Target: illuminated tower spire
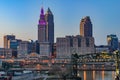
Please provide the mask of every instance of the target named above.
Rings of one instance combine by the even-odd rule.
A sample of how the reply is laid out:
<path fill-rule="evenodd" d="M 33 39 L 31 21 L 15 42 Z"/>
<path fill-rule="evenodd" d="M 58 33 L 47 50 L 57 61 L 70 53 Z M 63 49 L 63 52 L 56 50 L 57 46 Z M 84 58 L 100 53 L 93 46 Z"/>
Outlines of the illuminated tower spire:
<path fill-rule="evenodd" d="M 41 15 L 44 15 L 44 10 L 42 6 L 41 11 Z"/>
<path fill-rule="evenodd" d="M 44 12 L 44 10 L 42 6 L 41 11 L 39 22 L 39 25 L 46 25 L 45 17 Z"/>
<path fill-rule="evenodd" d="M 45 42 L 46 40 L 46 24 L 44 12 L 43 6 L 41 9 L 40 17 L 38 25 L 38 41 L 41 42 Z"/>

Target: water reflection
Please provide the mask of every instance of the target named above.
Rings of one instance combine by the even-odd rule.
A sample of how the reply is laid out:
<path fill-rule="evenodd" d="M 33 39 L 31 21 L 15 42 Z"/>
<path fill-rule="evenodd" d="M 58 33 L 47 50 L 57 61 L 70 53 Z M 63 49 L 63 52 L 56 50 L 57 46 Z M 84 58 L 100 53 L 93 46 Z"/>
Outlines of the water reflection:
<path fill-rule="evenodd" d="M 115 73 L 116 72 L 112 71 L 112 80 L 116 79 L 115 78 Z"/>
<path fill-rule="evenodd" d="M 81 71 L 79 72 L 80 76 L 81 78 L 82 76 L 82 80 L 114 80 L 115 72 L 113 71 Z"/>
<path fill-rule="evenodd" d="M 93 76 L 93 80 L 95 80 L 95 71 L 92 71 Z"/>
<path fill-rule="evenodd" d="M 104 71 L 102 71 L 102 80 L 104 80 Z"/>
<path fill-rule="evenodd" d="M 86 71 L 84 71 L 84 80 L 86 80 L 87 76 L 86 78 Z"/>

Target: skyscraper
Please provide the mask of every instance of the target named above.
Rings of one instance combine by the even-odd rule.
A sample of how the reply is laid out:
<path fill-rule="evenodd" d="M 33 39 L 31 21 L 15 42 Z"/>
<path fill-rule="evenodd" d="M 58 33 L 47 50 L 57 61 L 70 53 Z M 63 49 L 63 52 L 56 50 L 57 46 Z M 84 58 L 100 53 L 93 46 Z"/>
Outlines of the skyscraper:
<path fill-rule="evenodd" d="M 54 42 L 54 20 L 53 15 L 49 7 L 46 14 L 45 13 L 45 18 L 47 23 L 46 30 L 46 35 L 47 41 L 53 44 Z"/>
<path fill-rule="evenodd" d="M 15 40 L 15 35 L 5 35 L 4 38 L 4 48 L 9 48 L 8 43 L 9 40 Z"/>
<path fill-rule="evenodd" d="M 110 34 L 112 35 L 107 35 L 107 41 L 108 45 L 110 48 L 110 50 L 111 52 L 117 50 L 119 48 L 119 44 L 118 39 L 116 35 Z"/>
<path fill-rule="evenodd" d="M 44 12 L 43 8 L 41 8 L 41 12 L 38 26 L 38 41 L 40 45 L 40 49 L 39 50 L 41 51 L 39 51 L 41 55 L 45 55 L 48 56 L 46 55 L 50 56 L 52 52 L 54 40 L 54 24 L 53 15 L 50 9 L 48 8 L 47 12 L 44 16 Z"/>
<path fill-rule="evenodd" d="M 41 12 L 38 26 L 38 41 L 41 42 L 45 42 L 46 40 L 46 24 L 44 12 L 43 8 L 41 8 Z"/>
<path fill-rule="evenodd" d="M 92 24 L 89 16 L 87 16 L 81 20 L 80 25 L 80 35 L 84 37 L 92 37 Z"/>

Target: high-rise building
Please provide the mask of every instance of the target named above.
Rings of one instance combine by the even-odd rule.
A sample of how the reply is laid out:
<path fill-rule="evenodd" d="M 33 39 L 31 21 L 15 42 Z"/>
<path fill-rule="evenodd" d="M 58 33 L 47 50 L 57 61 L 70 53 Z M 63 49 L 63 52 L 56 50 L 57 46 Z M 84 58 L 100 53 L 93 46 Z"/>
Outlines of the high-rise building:
<path fill-rule="evenodd" d="M 40 49 L 39 50 L 41 51 L 39 51 L 41 55 L 46 55 L 50 56 L 53 51 L 54 37 L 54 22 L 53 15 L 50 9 L 48 8 L 47 12 L 44 16 L 44 12 L 43 8 L 41 8 L 41 12 L 38 26 L 38 41 L 40 45 Z M 45 50 L 49 50 L 47 51 L 45 53 Z"/>
<path fill-rule="evenodd" d="M 89 16 L 87 16 L 81 20 L 80 25 L 80 35 L 84 37 L 92 37 L 92 24 Z"/>
<path fill-rule="evenodd" d="M 9 46 L 8 45 L 8 41 L 11 40 L 15 40 L 15 35 L 5 35 L 4 38 L 4 48 L 8 48 Z"/>
<path fill-rule="evenodd" d="M 41 42 L 46 42 L 46 24 L 44 12 L 43 8 L 41 8 L 41 12 L 38 26 L 38 41 Z"/>
<path fill-rule="evenodd" d="M 107 35 L 107 41 L 109 48 L 110 46 L 110 51 L 112 52 L 119 49 L 119 45 L 118 38 L 116 35 L 110 34 L 112 35 Z"/>
<path fill-rule="evenodd" d="M 54 42 L 54 20 L 53 15 L 50 9 L 51 8 L 48 8 L 46 15 L 45 13 L 46 24 L 47 22 L 46 31 L 46 37 L 48 42 L 53 44 Z"/>
<path fill-rule="evenodd" d="M 19 45 L 22 40 L 16 39 L 14 40 L 8 40 L 8 48 L 11 49 L 12 49 L 12 55 L 13 57 L 17 57 L 17 53 L 18 53 L 17 49 Z"/>

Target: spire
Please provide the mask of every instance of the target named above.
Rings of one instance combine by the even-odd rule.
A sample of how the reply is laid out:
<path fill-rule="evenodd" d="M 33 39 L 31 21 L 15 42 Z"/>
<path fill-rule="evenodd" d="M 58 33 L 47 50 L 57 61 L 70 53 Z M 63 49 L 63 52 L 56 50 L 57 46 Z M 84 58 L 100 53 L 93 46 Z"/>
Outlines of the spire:
<path fill-rule="evenodd" d="M 42 6 L 41 11 L 41 15 L 44 15 L 44 10 Z"/>
<path fill-rule="evenodd" d="M 42 6 L 41 8 L 41 12 L 39 21 L 39 25 L 46 25 L 45 19 L 44 10 Z"/>
<path fill-rule="evenodd" d="M 48 6 L 48 12 L 51 12 L 50 8 Z"/>
<path fill-rule="evenodd" d="M 47 13 L 49 14 L 53 14 L 52 13 L 49 7 L 48 8 Z"/>

